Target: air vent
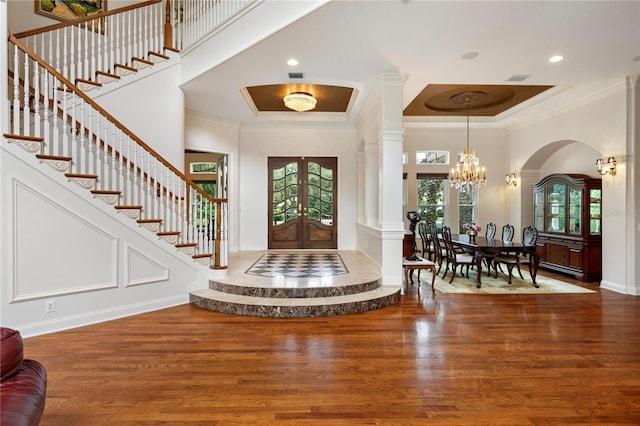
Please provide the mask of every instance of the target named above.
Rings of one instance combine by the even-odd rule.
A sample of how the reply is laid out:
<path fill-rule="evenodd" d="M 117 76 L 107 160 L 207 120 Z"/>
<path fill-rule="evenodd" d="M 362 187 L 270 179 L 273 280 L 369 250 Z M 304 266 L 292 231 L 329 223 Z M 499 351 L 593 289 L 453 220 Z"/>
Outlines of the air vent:
<path fill-rule="evenodd" d="M 304 74 L 300 72 L 292 72 L 288 73 L 289 78 L 296 79 L 300 79 L 304 78 Z"/>
<path fill-rule="evenodd" d="M 507 80 L 508 81 L 514 81 L 518 82 L 523 81 L 530 77 L 530 75 L 514 75 Z"/>

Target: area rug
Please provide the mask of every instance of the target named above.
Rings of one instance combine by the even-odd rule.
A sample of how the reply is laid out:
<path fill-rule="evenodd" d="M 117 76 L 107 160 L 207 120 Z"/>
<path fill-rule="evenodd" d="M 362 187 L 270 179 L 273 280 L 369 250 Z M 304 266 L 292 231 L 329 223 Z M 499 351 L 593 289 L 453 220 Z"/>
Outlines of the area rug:
<path fill-rule="evenodd" d="M 512 284 L 508 284 L 507 275 L 499 272 L 496 279 L 492 273 L 491 277 L 487 277 L 486 270 L 483 270 L 481 280 L 482 284 L 480 289 L 476 288 L 476 283 L 477 273 L 474 269 L 469 271 L 469 278 L 458 273 L 454 281 L 450 284 L 451 274 L 450 270 L 444 280 L 441 277 L 445 270 L 441 270 L 435 281 L 435 286 L 436 290 L 442 293 L 481 294 L 551 294 L 574 293 L 597 293 L 592 290 L 560 281 L 555 279 L 538 274 L 536 280 L 539 288 L 533 287 L 529 272 L 522 271 L 524 279 L 520 278 L 516 270 L 514 268 L 514 276 L 512 280 Z M 424 283 L 430 283 L 431 277 L 429 272 L 423 271 L 421 278 Z"/>

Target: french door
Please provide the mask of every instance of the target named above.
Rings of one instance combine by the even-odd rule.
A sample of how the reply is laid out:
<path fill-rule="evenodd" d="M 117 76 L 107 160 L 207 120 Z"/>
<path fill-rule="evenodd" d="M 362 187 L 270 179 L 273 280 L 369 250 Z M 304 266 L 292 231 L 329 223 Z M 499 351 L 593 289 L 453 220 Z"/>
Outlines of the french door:
<path fill-rule="evenodd" d="M 268 162 L 269 177 L 268 234 L 268 248 L 273 249 L 337 249 L 337 157 L 269 157 Z"/>

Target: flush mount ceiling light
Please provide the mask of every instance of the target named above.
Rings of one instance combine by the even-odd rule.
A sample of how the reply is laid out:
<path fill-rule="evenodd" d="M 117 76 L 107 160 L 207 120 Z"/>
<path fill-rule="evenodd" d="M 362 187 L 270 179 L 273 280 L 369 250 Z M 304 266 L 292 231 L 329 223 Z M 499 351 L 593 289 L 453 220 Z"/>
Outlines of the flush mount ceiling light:
<path fill-rule="evenodd" d="M 286 107 L 298 112 L 302 112 L 311 110 L 316 107 L 317 101 L 312 95 L 306 92 L 292 92 L 285 96 L 283 100 Z"/>

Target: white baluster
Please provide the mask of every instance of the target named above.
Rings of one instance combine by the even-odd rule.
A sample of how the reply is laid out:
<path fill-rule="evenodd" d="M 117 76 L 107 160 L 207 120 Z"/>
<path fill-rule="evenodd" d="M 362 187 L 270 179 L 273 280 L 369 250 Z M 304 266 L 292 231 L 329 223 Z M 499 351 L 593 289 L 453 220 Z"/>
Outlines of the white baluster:
<path fill-rule="evenodd" d="M 50 105 L 50 100 L 52 89 L 51 90 L 50 78 L 52 78 L 49 72 L 43 69 L 42 80 L 44 97 L 43 102 L 44 106 L 43 111 L 43 132 L 42 136 L 44 139 L 46 145 L 50 145 L 50 130 L 49 126 L 51 113 L 49 105 Z M 44 146 L 41 152 L 44 153 Z"/>
<path fill-rule="evenodd" d="M 24 134 L 28 135 L 32 135 L 30 122 L 31 118 L 30 109 L 30 81 L 31 77 L 29 63 L 30 65 L 30 60 L 29 56 L 25 54 L 24 57 L 24 71 L 23 76 L 24 80 L 23 95 L 24 100 L 23 101 L 23 128 Z"/>
<path fill-rule="evenodd" d="M 34 69 L 33 73 L 34 77 L 34 106 L 34 117 L 33 122 L 34 130 L 33 135 L 37 137 L 41 136 L 41 124 L 40 120 L 41 116 L 40 113 L 41 107 L 40 98 L 41 94 L 40 89 L 40 79 L 41 67 L 36 63 L 34 63 Z"/>
<path fill-rule="evenodd" d="M 61 151 L 60 140 L 60 133 L 58 119 L 58 114 L 59 100 L 60 90 L 56 90 L 59 88 L 66 89 L 56 77 L 52 75 L 52 80 L 54 89 L 53 92 L 53 100 L 52 121 L 53 125 L 52 130 L 52 145 L 50 150 L 50 154 L 62 155 Z"/>
<path fill-rule="evenodd" d="M 14 60 L 13 71 L 14 75 L 13 80 L 13 134 L 21 134 L 20 127 L 21 120 L 20 119 L 20 82 L 19 75 L 20 77 L 19 50 L 17 46 L 18 45 L 14 45 Z"/>
<path fill-rule="evenodd" d="M 77 169 L 79 173 L 89 174 L 88 165 L 88 157 L 86 142 L 87 144 L 87 139 L 85 136 L 85 101 L 81 97 L 80 102 L 80 125 L 79 129 L 80 137 L 80 152 L 78 158 L 78 165 Z"/>
<path fill-rule="evenodd" d="M 62 124 L 61 145 L 60 149 L 61 155 L 71 155 L 71 152 L 69 144 L 69 133 L 67 115 L 67 101 L 69 97 L 69 93 L 67 91 L 67 86 L 60 82 L 59 83 L 63 89 L 62 102 L 61 118 Z"/>

